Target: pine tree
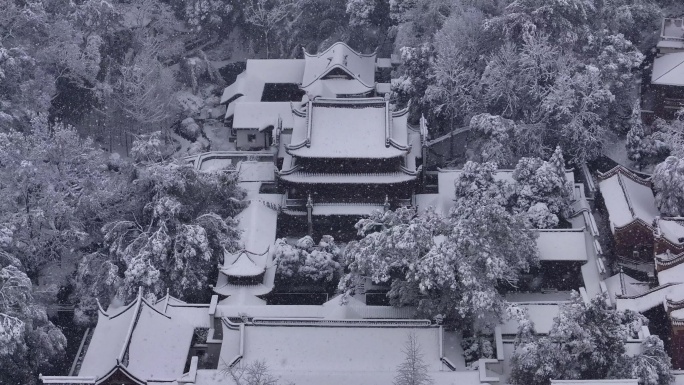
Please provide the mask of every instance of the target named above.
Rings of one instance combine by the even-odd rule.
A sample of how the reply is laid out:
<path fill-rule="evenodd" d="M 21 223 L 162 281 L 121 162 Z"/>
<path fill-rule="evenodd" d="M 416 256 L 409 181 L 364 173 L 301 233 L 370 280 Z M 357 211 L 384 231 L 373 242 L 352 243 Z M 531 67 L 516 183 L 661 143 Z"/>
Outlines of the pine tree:
<path fill-rule="evenodd" d="M 393 384 L 396 385 L 430 385 L 433 383 L 433 379 L 428 375 L 428 365 L 424 362 L 422 350 L 417 338 L 415 332 L 411 332 L 408 336 L 403 351 L 405 358 L 404 362 L 397 367 L 397 374 L 395 377 Z"/>

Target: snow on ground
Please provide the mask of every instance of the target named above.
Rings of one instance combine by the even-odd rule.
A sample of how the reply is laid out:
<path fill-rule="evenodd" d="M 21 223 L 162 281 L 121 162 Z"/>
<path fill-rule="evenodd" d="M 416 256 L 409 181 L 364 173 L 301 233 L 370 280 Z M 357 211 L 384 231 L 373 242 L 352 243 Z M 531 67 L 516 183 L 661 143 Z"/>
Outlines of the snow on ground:
<path fill-rule="evenodd" d="M 201 170 L 207 172 L 217 171 L 229 169 L 233 164 L 233 160 L 229 158 L 227 159 L 208 159 L 203 161 L 201 166 Z"/>
<path fill-rule="evenodd" d="M 276 170 L 275 165 L 271 162 L 247 161 L 240 161 L 237 166 L 239 182 L 268 182 L 275 181 L 275 174 Z"/>
<path fill-rule="evenodd" d="M 606 143 L 603 152 L 604 155 L 618 163 L 627 167 L 632 168 L 634 163 L 628 158 L 626 146 L 626 139 L 619 136 L 616 133 L 608 131 L 605 143 Z"/>
<path fill-rule="evenodd" d="M 568 229 L 566 230 L 541 230 L 537 231 L 538 237 L 536 241 L 539 252 L 539 259 L 542 261 L 588 261 L 587 249 L 585 239 L 585 229 Z"/>
<path fill-rule="evenodd" d="M 457 371 L 466 370 L 464 353 L 463 349 L 461 345 L 462 340 L 462 336 L 460 331 L 444 331 L 443 336 L 443 353 L 445 357 L 455 366 Z"/>
<path fill-rule="evenodd" d="M 210 143 L 210 149 L 213 151 L 236 151 L 236 146 L 235 142 L 230 142 L 230 129 L 221 122 L 212 120 L 208 120 L 204 122 L 203 129 Z"/>

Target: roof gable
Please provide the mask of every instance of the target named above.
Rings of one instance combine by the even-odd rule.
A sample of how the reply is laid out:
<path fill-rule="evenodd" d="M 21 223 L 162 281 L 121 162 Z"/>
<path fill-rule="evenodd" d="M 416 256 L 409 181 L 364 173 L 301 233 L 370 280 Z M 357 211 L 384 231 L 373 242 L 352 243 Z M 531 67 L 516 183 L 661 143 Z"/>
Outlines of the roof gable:
<path fill-rule="evenodd" d="M 318 54 L 310 54 L 305 51 L 305 61 L 304 72 L 302 82 L 302 88 L 306 89 L 317 90 L 321 87 L 311 87 L 315 82 L 320 80 L 324 81 L 328 80 L 333 82 L 341 79 L 331 79 L 339 76 L 348 75 L 343 81 L 348 84 L 350 82 L 359 83 L 354 87 L 344 87 L 344 93 L 361 93 L 374 88 L 375 82 L 375 71 L 376 53 L 368 54 L 362 54 L 355 51 L 344 43 L 339 42 L 332 45 L 324 51 Z"/>

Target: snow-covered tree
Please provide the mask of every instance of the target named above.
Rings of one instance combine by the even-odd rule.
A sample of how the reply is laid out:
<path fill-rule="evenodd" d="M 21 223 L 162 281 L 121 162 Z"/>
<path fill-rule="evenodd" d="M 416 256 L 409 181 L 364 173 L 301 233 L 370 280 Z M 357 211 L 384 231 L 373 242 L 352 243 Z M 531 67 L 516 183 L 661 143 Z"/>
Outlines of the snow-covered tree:
<path fill-rule="evenodd" d="M 490 203 L 506 206 L 511 193 L 511 186 L 504 182 L 495 179 L 497 165 L 491 162 L 479 163 L 469 161 L 464 165 L 460 175 L 455 182 L 455 192 L 458 205 L 464 205 L 475 202 Z"/>
<path fill-rule="evenodd" d="M 492 337 L 481 334 L 478 334 L 473 336 L 463 338 L 461 345 L 464 351 L 464 358 L 467 363 L 471 363 L 482 358 L 493 358 L 494 354 L 494 347 Z"/>
<path fill-rule="evenodd" d="M 366 276 L 377 282 L 393 282 L 388 297 L 394 305 L 417 305 L 423 314 L 429 316 L 441 314 L 456 320 L 476 321 L 483 327 L 496 323 L 503 313 L 505 302 L 498 291 L 499 287 L 516 283 L 520 272 L 528 270 L 537 260 L 535 234 L 527 229 L 523 218 L 507 211 L 502 205 L 505 201 L 500 184 L 492 180 L 492 165 L 485 164 L 481 169 L 471 164 L 456 183 L 456 205 L 446 219 L 431 210 L 417 215 L 414 209 L 400 208 L 395 211 L 377 212 L 357 223 L 356 227 L 364 238 L 358 241 L 350 242 L 345 250 L 345 256 L 350 272 L 340 283 L 340 289 L 350 292 L 359 278 Z"/>
<path fill-rule="evenodd" d="M 297 3 L 293 0 L 277 0 L 273 1 L 261 0 L 250 0 L 245 10 L 245 18 L 247 22 L 257 27 L 264 37 L 266 52 L 266 59 L 270 58 L 270 34 L 285 20 L 290 17 L 294 17 L 297 12 Z"/>
<path fill-rule="evenodd" d="M 571 302 L 561 307 L 560 313 L 555 319 L 548 336 L 544 337 L 535 337 L 528 328 L 521 328 L 511 362 L 511 380 L 512 384 L 548 385 L 551 379 L 574 379 L 639 378 L 641 384 L 656 384 L 665 385 L 669 383 L 671 366 L 669 360 L 662 347 L 662 342 L 654 335 L 645 340 L 643 353 L 630 358 L 626 353 L 625 344 L 627 339 L 635 336 L 645 319 L 640 314 L 629 311 L 621 311 L 613 309 L 607 304 L 606 295 L 599 295 L 586 305 L 578 293 L 574 292 Z M 641 365 L 646 361 L 649 365 Z"/>
<path fill-rule="evenodd" d="M 89 235 L 90 229 L 100 227 L 108 200 L 120 190 L 117 173 L 107 170 L 103 153 L 95 148 L 91 140 L 80 138 L 73 128 L 60 125 L 48 127 L 46 116 L 38 116 L 32 120 L 32 132 L 26 135 L 16 132 L 0 133 L 0 220 L 0 224 L 13 230 L 13 241 L 10 249 L 15 256 L 20 259 L 28 274 L 34 278 L 40 269 L 48 263 L 68 258 L 80 248 L 94 241 Z"/>
<path fill-rule="evenodd" d="M 369 24 L 372 13 L 376 10 L 376 0 L 347 0 L 346 5 L 346 10 L 350 17 L 350 24 L 352 25 L 359 26 Z"/>
<path fill-rule="evenodd" d="M 0 365 L 2 369 L 0 373 L 0 382 L 8 384 L 39 384 L 37 376 L 40 371 L 47 369 L 64 355 L 67 341 L 60 329 L 54 325 L 48 320 L 45 308 L 34 299 L 32 282 L 22 270 L 20 261 L 3 250 L 0 244 Z"/>
<path fill-rule="evenodd" d="M 658 129 L 647 136 L 641 117 L 641 111 L 638 102 L 635 106 L 630 119 L 630 129 L 627 134 L 626 146 L 629 159 L 635 162 L 638 168 L 640 168 L 648 164 L 662 161 L 671 152 L 670 148 L 674 148 L 676 153 L 677 140 L 671 137 L 670 133 L 678 131 L 679 130 L 671 130 L 672 126 L 661 120 L 652 125 Z M 663 140 L 664 137 L 668 139 L 674 139 L 676 140 L 669 140 L 667 145 Z"/>
<path fill-rule="evenodd" d="M 189 165 L 172 163 L 146 165 L 132 171 L 134 180 L 123 194 L 120 207 L 112 214 L 114 218 L 102 226 L 104 248 L 83 258 L 76 281 L 76 293 L 80 302 L 79 309 L 84 318 L 93 315 L 94 301 L 96 297 L 105 305 L 111 301 L 114 292 L 124 303 L 133 298 L 141 285 L 149 296 L 163 296 L 168 289 L 172 295 L 189 300 L 199 300 L 205 297 L 212 274 L 222 260 L 224 250 L 236 251 L 238 235 L 233 217 L 243 208 L 240 199 L 244 194 L 237 188 L 235 176 L 222 173 L 201 173 Z"/>
<path fill-rule="evenodd" d="M 339 262 L 340 250 L 336 245 L 333 238 L 328 235 L 324 235 L 317 246 L 309 235 L 298 240 L 294 246 L 287 243 L 286 239 L 281 239 L 276 241 L 276 246 L 275 257 L 278 264 L 277 273 L 280 279 L 301 283 L 307 281 L 316 283 L 325 282 L 332 282 L 339 274 L 340 266 Z"/>
<path fill-rule="evenodd" d="M 513 209 L 519 212 L 526 212 L 536 219 L 532 222 L 551 224 L 553 221 L 557 223 L 559 218 L 566 218 L 569 213 L 569 207 L 572 197 L 572 187 L 566 177 L 565 170 L 565 163 L 561 149 L 557 147 L 548 162 L 537 158 L 523 158 L 518 162 L 512 176 L 516 182 L 516 201 Z M 547 213 L 551 214 L 557 218 L 549 218 Z M 541 220 L 547 216 L 548 220 Z"/>
<path fill-rule="evenodd" d="M 424 99 L 431 106 L 430 117 L 434 116 L 441 120 L 448 121 L 447 131 L 452 130 L 476 109 L 477 97 L 477 85 L 479 78 L 476 65 L 482 53 L 481 38 L 481 25 L 483 17 L 482 13 L 475 9 L 457 10 L 444 22 L 443 27 L 435 34 L 434 41 L 435 58 L 431 63 L 429 78 L 430 85 L 426 89 Z"/>
<path fill-rule="evenodd" d="M 529 207 L 526 213 L 525 217 L 530 225 L 531 227 L 539 229 L 549 229 L 554 228 L 558 226 L 559 220 L 558 216 L 550 211 L 548 205 L 543 202 L 537 202 Z"/>
<path fill-rule="evenodd" d="M 669 150 L 669 154 L 680 158 L 684 157 L 684 112 L 680 112 L 675 115 L 674 119 L 667 121 L 657 118 L 653 125 L 657 131 L 653 134 L 656 140 L 660 139 Z M 656 145 L 660 145 L 662 144 L 656 141 Z"/>
<path fill-rule="evenodd" d="M 197 30 L 208 29 L 219 29 L 234 16 L 235 8 L 232 2 L 217 0 L 178 0 L 177 3 L 183 14 L 185 22 Z"/>
<path fill-rule="evenodd" d="M 659 210 L 663 215 L 670 216 L 677 216 L 684 215 L 684 160 L 674 156 L 669 156 L 666 160 L 655 167 L 652 178 L 652 183 L 655 194 L 656 204 Z"/>
<path fill-rule="evenodd" d="M 404 361 L 397 367 L 397 373 L 393 382 L 394 385 L 431 385 L 433 381 L 428 372 L 428 366 L 424 361 L 422 349 L 415 332 L 410 332 L 407 337 L 403 350 L 405 357 Z"/>
<path fill-rule="evenodd" d="M 674 377 L 671 372 L 672 368 L 670 358 L 665 350 L 663 342 L 658 336 L 652 335 L 645 338 L 641 345 L 641 354 L 627 358 L 625 368 L 628 371 L 625 377 L 634 378 L 638 378 L 640 385 L 667 385 L 673 382 Z"/>
<path fill-rule="evenodd" d="M 157 43 L 147 38 L 142 43 L 144 48 L 128 62 L 123 64 L 119 69 L 120 75 L 115 85 L 115 99 L 118 105 L 127 117 L 133 120 L 138 125 L 130 133 L 139 134 L 146 134 L 172 115 L 171 103 L 174 99 L 172 97 L 176 84 L 173 73 L 158 60 L 158 50 Z"/>
<path fill-rule="evenodd" d="M 501 116 L 494 116 L 487 113 L 474 116 L 470 122 L 470 127 L 473 132 L 482 142 L 476 152 L 478 160 L 482 162 L 491 162 L 501 166 L 510 165 L 513 161 L 513 148 L 511 144 L 515 130 L 515 123 L 511 120 L 502 118 Z"/>

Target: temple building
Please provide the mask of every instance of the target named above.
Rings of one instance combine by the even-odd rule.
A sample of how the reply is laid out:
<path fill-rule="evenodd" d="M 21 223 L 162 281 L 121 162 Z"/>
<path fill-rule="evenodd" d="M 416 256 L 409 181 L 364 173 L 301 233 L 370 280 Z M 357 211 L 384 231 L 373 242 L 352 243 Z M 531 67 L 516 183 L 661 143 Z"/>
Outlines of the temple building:
<path fill-rule="evenodd" d="M 316 216 L 366 215 L 377 209 L 394 208 L 403 205 L 411 205 L 415 186 L 421 170 L 418 158 L 420 151 L 414 151 L 415 147 L 420 147 L 420 134 L 409 129 L 407 123 L 407 109 L 392 112 L 389 100 L 382 98 L 318 98 L 307 102 L 303 109 L 296 109 L 294 127 L 288 144 L 284 146 L 285 151 L 281 169 L 278 173 L 279 182 L 286 192 L 286 215 L 307 217 L 310 224 Z"/>
<path fill-rule="evenodd" d="M 343 43 L 336 43 L 320 53 L 312 54 L 304 51 L 304 59 L 270 60 L 248 60 L 246 70 L 236 78 L 236 82 L 225 89 L 221 102 L 227 105 L 225 120 L 233 134 L 237 149 L 271 151 L 277 166 L 277 185 L 283 195 L 283 219 L 311 234 L 316 230 L 315 222 L 348 224 L 343 218 L 353 221 L 378 209 L 387 209 L 416 204 L 413 199 L 416 182 L 420 179 L 423 149 L 427 134 L 424 119 L 416 128 L 408 123 L 408 108 L 397 110 L 390 100 L 390 73 L 395 63 L 390 59 L 378 58 L 376 53 L 364 54 L 355 51 Z"/>
<path fill-rule="evenodd" d="M 397 63 L 388 58 L 378 58 L 376 53 L 364 54 L 355 51 L 344 43 L 338 42 L 320 53 L 312 54 L 304 51 L 304 59 L 252 59 L 247 61 L 245 71 L 238 76 L 235 82 L 225 89 L 221 98 L 221 104 L 226 105 L 225 121 L 231 131 L 238 150 L 254 150 L 267 149 L 275 143 L 276 129 L 289 130 L 295 113 L 290 106 L 318 98 L 362 98 L 387 95 L 390 91 L 390 72 Z"/>

